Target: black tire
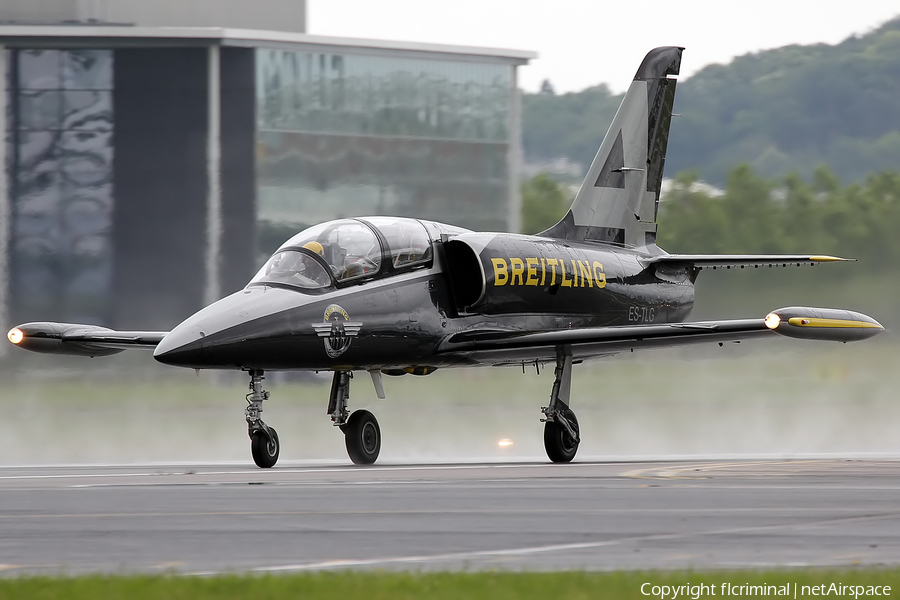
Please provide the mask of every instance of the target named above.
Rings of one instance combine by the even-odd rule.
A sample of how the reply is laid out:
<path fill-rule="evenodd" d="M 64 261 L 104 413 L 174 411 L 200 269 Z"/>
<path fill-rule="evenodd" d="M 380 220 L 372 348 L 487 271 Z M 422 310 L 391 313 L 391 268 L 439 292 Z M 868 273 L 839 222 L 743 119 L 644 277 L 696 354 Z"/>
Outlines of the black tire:
<path fill-rule="evenodd" d="M 373 464 L 379 456 L 381 444 L 381 437 L 380 428 L 376 419 L 373 414 L 366 410 L 357 410 L 351 414 L 347 422 L 342 428 L 345 435 L 345 443 L 348 454 L 353 463 L 359 465 Z"/>
<path fill-rule="evenodd" d="M 271 438 L 262 430 L 254 431 L 251 436 L 251 451 L 255 464 L 261 468 L 270 468 L 274 466 L 279 458 L 280 450 L 280 444 L 277 432 L 274 428 L 269 427 Z"/>
<path fill-rule="evenodd" d="M 545 422 L 544 433 L 544 444 L 547 455 L 550 460 L 555 463 L 567 463 L 572 461 L 577 452 L 579 442 L 572 438 L 564 426 L 557 422 L 549 422 Z M 577 418 L 571 409 L 566 409 L 562 414 L 572 425 L 576 432 L 580 434 Z"/>

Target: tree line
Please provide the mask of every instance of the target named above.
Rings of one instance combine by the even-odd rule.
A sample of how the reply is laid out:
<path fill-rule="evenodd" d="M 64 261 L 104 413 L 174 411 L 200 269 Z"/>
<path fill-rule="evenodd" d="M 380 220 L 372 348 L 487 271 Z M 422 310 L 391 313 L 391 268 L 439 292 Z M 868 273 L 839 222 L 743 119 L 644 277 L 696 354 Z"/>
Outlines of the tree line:
<path fill-rule="evenodd" d="M 679 80 L 673 111 L 682 116 L 672 120 L 667 162 L 669 173 L 692 169 L 706 181 L 723 186 L 733 165 L 745 162 L 764 177 L 782 177 L 795 170 L 810 178 L 819 164 L 828 164 L 843 181 L 860 181 L 870 172 L 900 167 L 900 17 L 865 35 L 851 37 L 836 45 L 796 45 L 740 56 L 727 65 L 709 65 L 690 77 Z M 548 83 L 541 93 L 523 95 L 523 144 L 527 160 L 538 162 L 564 157 L 588 166 L 622 98 L 602 85 L 576 93 L 556 95 Z M 684 61 L 691 60 L 687 49 Z"/>

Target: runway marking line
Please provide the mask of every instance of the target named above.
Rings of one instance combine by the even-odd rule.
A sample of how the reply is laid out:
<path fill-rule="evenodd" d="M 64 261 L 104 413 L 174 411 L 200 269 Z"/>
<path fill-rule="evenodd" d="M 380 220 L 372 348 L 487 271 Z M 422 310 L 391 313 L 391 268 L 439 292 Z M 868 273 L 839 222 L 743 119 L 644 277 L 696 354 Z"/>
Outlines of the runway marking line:
<path fill-rule="evenodd" d="M 723 469 L 734 467 L 746 467 L 763 465 L 770 466 L 778 466 L 823 463 L 828 464 L 835 462 L 828 460 L 790 460 L 786 461 L 748 461 L 724 463 L 692 464 L 693 465 L 657 467 L 627 471 L 621 474 L 622 477 L 642 479 L 707 479 L 710 477 L 679 475 L 679 473 L 695 471 L 704 472 L 712 470 Z M 655 475 L 647 475 L 647 473 L 655 473 Z"/>
<path fill-rule="evenodd" d="M 798 507 L 750 507 L 748 508 L 622 508 L 566 509 L 553 508 L 543 509 L 422 509 L 400 510 L 356 510 L 328 511 L 320 510 L 298 511 L 235 511 L 189 512 L 85 513 L 29 514 L 18 515 L 0 514 L 0 520 L 56 519 L 75 518 L 126 518 L 232 516 L 293 516 L 316 515 L 434 515 L 457 514 L 515 514 L 519 515 L 536 514 L 606 514 L 643 513 L 647 514 L 732 513 L 773 513 L 858 512 L 862 509 L 845 507 L 832 508 Z M 900 512 L 880 514 L 878 518 L 900 517 Z M 841 517 L 841 519 L 854 518 L 871 518 L 871 514 L 857 517 Z"/>
<path fill-rule="evenodd" d="M 728 528 L 689 533 L 659 534 L 627 537 L 614 540 L 537 546 L 521 548 L 460 552 L 432 555 L 418 555 L 365 559 L 338 559 L 304 563 L 258 567 L 248 570 L 253 573 L 266 573 L 292 571 L 321 570 L 327 569 L 409 563 L 422 563 L 500 557 L 508 557 L 565 551 L 591 549 L 640 542 L 684 539 L 696 537 L 745 533 L 754 533 L 774 529 L 783 530 L 811 528 L 862 520 L 876 520 L 898 517 L 896 513 L 889 514 L 830 519 L 805 523 L 768 525 L 764 526 Z M 223 574 L 231 571 L 201 571 L 183 574 L 187 576 L 213 576 Z"/>
<path fill-rule="evenodd" d="M 258 469 L 248 469 L 237 471 L 207 471 L 120 473 L 92 473 L 35 475 L 0 475 L 0 480 L 88 478 L 150 477 L 169 476 L 194 476 L 260 474 Z M 382 467 L 366 467 L 365 472 L 393 471 L 450 470 L 505 469 L 545 467 L 559 469 L 561 465 L 543 463 L 523 464 L 469 465 L 437 465 Z M 335 468 L 279 469 L 270 471 L 271 475 L 282 474 L 327 473 L 346 473 L 361 472 L 358 467 L 347 466 Z M 613 463 L 570 463 L 561 467 L 565 468 L 608 465 Z"/>

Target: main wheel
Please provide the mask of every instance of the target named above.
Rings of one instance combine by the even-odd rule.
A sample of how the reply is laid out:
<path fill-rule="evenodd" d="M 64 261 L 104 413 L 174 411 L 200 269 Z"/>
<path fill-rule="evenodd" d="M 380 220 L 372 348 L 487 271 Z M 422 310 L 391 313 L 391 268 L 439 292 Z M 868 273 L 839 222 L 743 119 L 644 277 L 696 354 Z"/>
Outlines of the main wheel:
<path fill-rule="evenodd" d="M 380 428 L 376 419 L 373 414 L 366 410 L 357 410 L 351 414 L 347 422 L 342 428 L 345 435 L 345 443 L 348 454 L 353 463 L 361 465 L 374 463 L 380 454 L 381 438 Z"/>
<path fill-rule="evenodd" d="M 544 429 L 544 442 L 546 453 L 551 461 L 557 463 L 567 463 L 572 461 L 578 449 L 579 442 L 571 436 L 566 428 L 560 423 L 553 421 L 546 421 Z M 563 412 L 563 416 L 570 422 L 577 433 L 580 432 L 576 416 L 571 409 L 567 409 Z"/>
<path fill-rule="evenodd" d="M 274 428 L 269 427 L 271 438 L 267 435 L 265 431 L 260 430 L 254 431 L 251 437 L 251 451 L 255 464 L 261 468 L 272 468 L 276 463 L 280 453 L 280 445 L 278 435 Z"/>

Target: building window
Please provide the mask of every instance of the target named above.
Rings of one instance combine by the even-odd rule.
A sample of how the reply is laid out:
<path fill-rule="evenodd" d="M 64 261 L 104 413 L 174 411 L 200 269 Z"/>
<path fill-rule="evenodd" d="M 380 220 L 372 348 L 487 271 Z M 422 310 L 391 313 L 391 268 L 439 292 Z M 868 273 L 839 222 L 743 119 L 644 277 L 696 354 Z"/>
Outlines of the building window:
<path fill-rule="evenodd" d="M 272 239 L 328 219 L 380 214 L 424 218 L 482 230 L 505 230 L 507 225 L 511 180 L 508 165 L 513 67 L 509 65 L 419 58 L 290 51 L 281 49 L 256 49 L 258 211 L 260 240 Z M 260 255 L 269 255 L 274 247 L 260 248 Z"/>
<path fill-rule="evenodd" d="M 105 320 L 110 289 L 112 260 L 110 236 L 112 214 L 113 54 L 110 50 L 21 50 L 10 50 L 10 157 L 13 174 L 11 184 L 13 217 L 12 238 L 12 302 L 17 321 L 36 317 L 100 323 Z"/>
<path fill-rule="evenodd" d="M 257 51 L 257 74 L 258 124 L 259 130 L 271 130 L 360 135 L 407 136 L 423 138 L 506 142 L 509 138 L 508 124 L 510 107 L 511 67 L 503 65 L 406 58 L 309 53 L 261 49 Z"/>

